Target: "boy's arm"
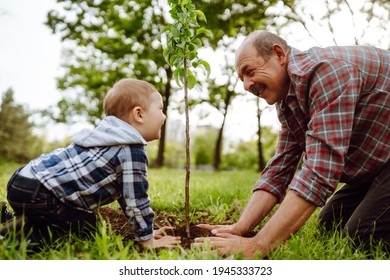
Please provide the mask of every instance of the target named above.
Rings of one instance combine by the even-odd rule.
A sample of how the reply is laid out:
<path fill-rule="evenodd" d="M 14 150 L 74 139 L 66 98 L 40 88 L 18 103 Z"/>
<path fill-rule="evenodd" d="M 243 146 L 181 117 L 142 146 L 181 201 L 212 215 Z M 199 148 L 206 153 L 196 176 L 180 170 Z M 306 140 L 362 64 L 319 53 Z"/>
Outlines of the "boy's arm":
<path fill-rule="evenodd" d="M 150 207 L 150 200 L 147 193 L 149 186 L 147 179 L 147 158 L 143 147 L 133 145 L 135 146 L 125 146 L 122 155 L 120 159 L 121 163 L 122 178 L 123 184 L 123 198 L 119 201 L 122 205 L 122 209 L 128 218 L 128 221 L 135 235 L 135 240 L 137 241 L 144 242 L 153 239 L 153 227 L 154 215 L 153 211 Z"/>
<path fill-rule="evenodd" d="M 153 231 L 154 213 L 150 207 L 150 200 L 147 193 L 149 185 L 147 178 L 147 158 L 143 148 L 133 146 L 125 150 L 126 152 L 121 164 L 123 180 L 123 197 L 118 200 L 124 213 L 128 217 L 128 221 L 135 235 L 135 239 L 142 247 L 150 249 L 161 247 L 172 247 L 180 243 L 180 238 L 166 235 L 164 236 L 161 235 L 165 234 L 164 229 Z"/>

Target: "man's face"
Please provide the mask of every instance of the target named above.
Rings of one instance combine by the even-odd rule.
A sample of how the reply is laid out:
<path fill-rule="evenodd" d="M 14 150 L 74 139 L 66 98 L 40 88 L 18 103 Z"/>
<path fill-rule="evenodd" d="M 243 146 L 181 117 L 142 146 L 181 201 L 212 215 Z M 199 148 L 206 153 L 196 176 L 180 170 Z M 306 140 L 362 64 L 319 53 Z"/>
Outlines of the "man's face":
<path fill-rule="evenodd" d="M 239 78 L 243 81 L 245 90 L 246 90 L 261 98 L 265 99 L 267 103 L 271 105 L 284 99 L 287 95 L 290 81 L 286 70 L 287 60 L 287 55 L 281 47 L 275 44 L 273 54 L 267 62 L 260 56 L 250 40 L 247 40 L 242 44 L 237 52 L 236 61 L 236 67 Z"/>

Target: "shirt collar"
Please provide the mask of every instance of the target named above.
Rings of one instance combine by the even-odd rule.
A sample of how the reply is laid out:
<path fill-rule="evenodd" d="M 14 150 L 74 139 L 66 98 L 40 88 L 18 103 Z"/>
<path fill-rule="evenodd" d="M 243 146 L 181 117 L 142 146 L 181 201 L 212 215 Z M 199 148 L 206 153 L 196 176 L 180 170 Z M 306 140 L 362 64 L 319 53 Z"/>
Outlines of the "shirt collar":
<path fill-rule="evenodd" d="M 290 86 L 287 94 L 285 98 L 279 102 L 278 106 L 282 109 L 289 104 L 291 104 L 292 101 L 295 97 L 296 99 L 296 94 L 295 89 L 292 82 L 290 82 Z M 291 47 L 291 48 L 288 55 L 288 61 L 287 70 L 289 74 L 292 70 L 293 71 L 290 66 L 292 64 L 294 64 L 294 57 L 302 53 L 301 51 L 295 48 Z"/>

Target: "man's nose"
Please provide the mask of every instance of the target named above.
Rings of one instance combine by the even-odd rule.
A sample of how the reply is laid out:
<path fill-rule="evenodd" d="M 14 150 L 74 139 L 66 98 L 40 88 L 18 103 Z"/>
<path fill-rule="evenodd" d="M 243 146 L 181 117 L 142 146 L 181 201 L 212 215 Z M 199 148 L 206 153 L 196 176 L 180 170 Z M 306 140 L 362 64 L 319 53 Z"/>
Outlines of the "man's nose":
<path fill-rule="evenodd" d="M 245 77 L 243 80 L 244 89 L 247 91 L 250 91 L 250 88 L 253 86 L 254 82 L 249 78 Z"/>

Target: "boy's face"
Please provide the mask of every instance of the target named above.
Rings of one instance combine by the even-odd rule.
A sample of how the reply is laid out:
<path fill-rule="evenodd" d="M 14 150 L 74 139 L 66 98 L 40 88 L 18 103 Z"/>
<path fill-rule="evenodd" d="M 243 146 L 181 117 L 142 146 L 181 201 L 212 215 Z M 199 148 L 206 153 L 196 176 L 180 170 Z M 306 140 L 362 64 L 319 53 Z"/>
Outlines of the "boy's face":
<path fill-rule="evenodd" d="M 146 141 L 150 141 L 155 140 L 160 138 L 161 134 L 161 128 L 164 123 L 166 116 L 162 111 L 163 107 L 163 103 L 161 95 L 157 92 L 154 92 L 151 97 L 149 105 L 147 109 L 143 111 L 144 122 L 142 131 L 142 135 Z"/>

